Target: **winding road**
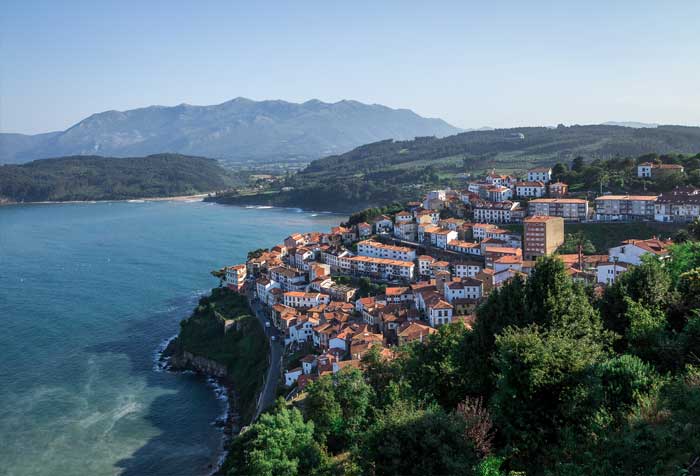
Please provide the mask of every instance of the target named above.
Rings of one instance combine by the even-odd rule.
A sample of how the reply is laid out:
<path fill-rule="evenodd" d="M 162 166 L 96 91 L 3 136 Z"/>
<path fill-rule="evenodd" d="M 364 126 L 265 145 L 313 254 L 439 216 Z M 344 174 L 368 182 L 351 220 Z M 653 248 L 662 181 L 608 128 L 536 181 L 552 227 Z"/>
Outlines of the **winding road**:
<path fill-rule="evenodd" d="M 250 307 L 255 313 L 262 326 L 269 341 L 270 350 L 269 359 L 270 357 L 269 365 L 263 388 L 259 397 L 254 420 L 256 420 L 262 412 L 273 404 L 276 398 L 278 384 L 281 373 L 281 361 L 284 349 L 283 340 L 283 335 L 273 326 L 267 327 L 266 323 L 269 319 L 258 300 L 249 296 Z"/>

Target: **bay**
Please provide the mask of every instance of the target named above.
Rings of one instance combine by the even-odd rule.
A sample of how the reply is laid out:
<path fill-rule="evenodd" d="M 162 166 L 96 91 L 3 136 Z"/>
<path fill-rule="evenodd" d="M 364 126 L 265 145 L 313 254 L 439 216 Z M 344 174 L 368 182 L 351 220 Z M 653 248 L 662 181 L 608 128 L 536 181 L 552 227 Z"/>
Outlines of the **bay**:
<path fill-rule="evenodd" d="M 309 230 L 325 231 L 343 219 L 338 215 L 304 212 L 294 209 L 240 208 L 200 202 L 168 202 L 29 205 L 0 207 L 0 428 L 0 474 L 11 476 L 71 475 L 190 476 L 209 474 L 221 451 L 221 431 L 212 424 L 226 407 L 201 377 L 158 371 L 154 363 L 158 347 L 177 332 L 179 321 L 187 316 L 200 296 L 218 283 L 209 273 L 213 269 L 243 261 L 248 250 L 280 243 L 290 232 Z"/>

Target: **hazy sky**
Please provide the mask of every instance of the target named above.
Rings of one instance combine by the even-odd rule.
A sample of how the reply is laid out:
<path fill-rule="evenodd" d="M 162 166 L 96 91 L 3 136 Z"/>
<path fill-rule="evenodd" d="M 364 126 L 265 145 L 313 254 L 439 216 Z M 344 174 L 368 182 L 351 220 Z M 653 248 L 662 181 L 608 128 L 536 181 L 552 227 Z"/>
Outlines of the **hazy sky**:
<path fill-rule="evenodd" d="M 346 99 L 409 108 L 424 116 L 440 117 L 460 127 L 572 124 L 622 120 L 682 124 L 700 124 L 700 39 L 698 35 L 700 1 L 473 1 L 271 1 L 74 1 L 5 0 L 0 7 L 0 131 L 34 133 L 65 129 L 92 113 L 112 109 L 121 110 L 151 105 L 214 104 L 234 98 L 336 101 Z"/>

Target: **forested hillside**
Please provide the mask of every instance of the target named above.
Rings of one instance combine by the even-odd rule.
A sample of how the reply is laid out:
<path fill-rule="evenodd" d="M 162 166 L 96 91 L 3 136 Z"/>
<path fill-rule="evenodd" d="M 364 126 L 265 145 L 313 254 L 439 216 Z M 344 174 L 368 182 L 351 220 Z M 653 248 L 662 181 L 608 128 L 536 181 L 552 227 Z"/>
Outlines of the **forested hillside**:
<path fill-rule="evenodd" d="M 162 154 L 145 157 L 123 158 L 113 158 L 94 156 L 78 156 L 39 160 L 25 164 L 0 166 L 0 200 L 15 202 L 36 201 L 103 200 L 127 199 L 184 195 L 222 190 L 233 184 L 234 180 L 215 160 L 171 154 Z"/>
<path fill-rule="evenodd" d="M 321 475 L 580 476 L 700 476 L 700 241 L 674 245 L 667 260 L 648 259 L 622 275 L 602 293 L 573 282 L 556 256 L 542 259 L 526 282 L 517 277 L 490 296 L 478 309 L 473 327 L 458 323 L 442 326 L 438 333 L 398 349 L 395 358 L 386 358 L 375 350 L 363 358 L 363 372 L 353 369 L 322 377 L 308 386 L 302 399 L 292 404 L 282 403 L 234 440 L 227 475 Z"/>
<path fill-rule="evenodd" d="M 392 202 L 414 199 L 426 188 L 448 185 L 457 186 L 464 183 L 463 173 L 479 174 L 494 168 L 502 173 L 509 172 L 519 174 L 533 166 L 540 165 L 570 164 L 578 157 L 582 157 L 582 163 L 595 163 L 595 175 L 586 175 L 583 185 L 595 190 L 603 178 L 604 185 L 616 183 L 611 178 L 623 168 L 629 173 L 633 172 L 634 158 L 647 154 L 697 154 L 700 149 L 700 127 L 662 126 L 655 128 L 636 129 L 617 126 L 596 125 L 549 128 L 524 128 L 468 132 L 443 138 L 424 137 L 409 141 L 385 141 L 364 145 L 344 154 L 331 156 L 314 161 L 305 169 L 287 179 L 285 185 L 294 189 L 275 195 L 263 195 L 248 197 L 227 197 L 231 202 L 260 203 L 348 212 Z M 614 159 L 616 169 L 606 176 L 605 163 Z M 616 160 L 631 158 L 628 162 Z"/>

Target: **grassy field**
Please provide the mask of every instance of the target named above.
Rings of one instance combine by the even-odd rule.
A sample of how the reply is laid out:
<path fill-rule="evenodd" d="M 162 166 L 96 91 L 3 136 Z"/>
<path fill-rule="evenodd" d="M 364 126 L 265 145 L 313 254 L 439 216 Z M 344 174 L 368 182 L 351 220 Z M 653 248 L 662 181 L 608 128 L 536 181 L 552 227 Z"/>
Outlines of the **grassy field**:
<path fill-rule="evenodd" d="M 673 237 L 674 234 L 683 227 L 682 225 L 652 222 L 610 223 L 595 223 L 589 223 L 565 224 L 565 234 L 572 234 L 581 232 L 586 238 L 592 242 L 598 252 L 605 253 L 610 247 L 617 246 L 622 241 L 628 239 L 648 239 L 655 236 L 663 238 Z M 508 225 L 504 227 L 522 233 L 522 225 Z"/>

